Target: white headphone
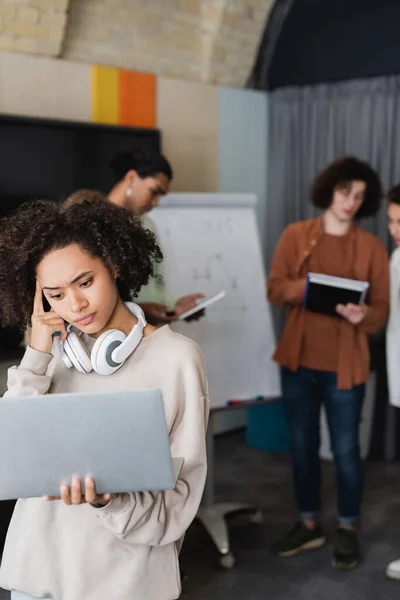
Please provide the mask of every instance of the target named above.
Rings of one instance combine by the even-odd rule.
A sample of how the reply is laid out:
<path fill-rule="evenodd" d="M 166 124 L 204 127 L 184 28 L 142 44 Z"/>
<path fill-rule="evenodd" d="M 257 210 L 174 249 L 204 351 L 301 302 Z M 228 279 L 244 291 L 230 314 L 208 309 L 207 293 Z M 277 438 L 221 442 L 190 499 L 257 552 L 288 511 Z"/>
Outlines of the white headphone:
<path fill-rule="evenodd" d="M 60 343 L 60 349 L 62 360 L 68 368 L 75 367 L 79 372 L 87 374 L 93 370 L 100 375 L 108 375 L 112 374 L 120 368 L 137 347 L 141 341 L 143 336 L 143 331 L 147 324 L 143 311 L 139 306 L 127 301 L 126 306 L 138 320 L 138 322 L 127 336 L 121 331 L 114 329 L 104 332 L 96 341 L 90 353 L 81 340 L 82 332 L 76 332 L 68 328 L 69 332 L 65 341 Z"/>

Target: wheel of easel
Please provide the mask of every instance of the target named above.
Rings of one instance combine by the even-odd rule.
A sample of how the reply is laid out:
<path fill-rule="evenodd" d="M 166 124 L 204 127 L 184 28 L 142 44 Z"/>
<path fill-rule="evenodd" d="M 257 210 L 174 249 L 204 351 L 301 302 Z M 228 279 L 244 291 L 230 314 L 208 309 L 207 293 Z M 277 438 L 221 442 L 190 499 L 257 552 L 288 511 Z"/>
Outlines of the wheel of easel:
<path fill-rule="evenodd" d="M 232 569 L 235 565 L 236 560 L 235 555 L 231 552 L 226 553 L 228 554 L 221 555 L 220 560 L 220 566 L 227 570 Z"/>

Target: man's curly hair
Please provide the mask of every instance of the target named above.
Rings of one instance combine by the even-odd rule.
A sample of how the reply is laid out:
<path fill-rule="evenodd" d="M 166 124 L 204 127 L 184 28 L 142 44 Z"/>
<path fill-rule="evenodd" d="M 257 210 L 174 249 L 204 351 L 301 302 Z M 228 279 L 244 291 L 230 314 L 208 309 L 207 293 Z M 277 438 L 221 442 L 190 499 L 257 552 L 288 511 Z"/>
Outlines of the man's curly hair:
<path fill-rule="evenodd" d="M 0 322 L 2 326 L 18 326 L 23 330 L 30 322 L 36 283 L 36 268 L 46 254 L 52 250 L 64 248 L 72 244 L 76 244 L 89 254 L 102 260 L 109 270 L 117 273 L 117 284 L 121 297 L 125 300 L 137 296 L 142 286 L 147 284 L 150 277 L 154 275 L 154 264 L 162 261 L 162 253 L 152 232 L 144 228 L 140 219 L 124 209 L 116 206 L 111 203 L 99 193 L 86 190 L 81 190 L 61 204 L 49 201 L 34 201 L 26 203 L 10 216 L 0 219 Z"/>

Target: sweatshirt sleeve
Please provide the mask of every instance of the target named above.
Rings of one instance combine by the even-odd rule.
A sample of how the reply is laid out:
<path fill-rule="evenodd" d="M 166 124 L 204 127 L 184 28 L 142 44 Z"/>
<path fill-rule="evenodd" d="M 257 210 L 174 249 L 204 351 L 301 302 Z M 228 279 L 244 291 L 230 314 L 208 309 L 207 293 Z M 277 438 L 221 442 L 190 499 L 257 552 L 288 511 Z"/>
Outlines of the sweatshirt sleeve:
<path fill-rule="evenodd" d="M 358 327 L 366 333 L 375 333 L 381 329 L 385 324 L 387 320 L 389 312 L 389 259 L 385 246 L 377 239 L 376 250 L 373 251 L 371 268 L 369 298 L 367 303 L 368 309 L 365 318 Z"/>
<path fill-rule="evenodd" d="M 37 351 L 28 346 L 19 366 L 11 367 L 8 371 L 7 391 L 5 392 L 4 397 L 9 396 L 35 396 L 45 394 L 48 392 L 51 382 L 51 377 L 46 374 L 49 365 L 54 355 Z"/>
<path fill-rule="evenodd" d="M 152 546 L 168 545 L 181 539 L 196 515 L 202 497 L 206 476 L 207 464 L 205 439 L 209 408 L 208 395 L 198 397 L 186 397 L 170 436 L 171 456 L 184 458 L 184 463 L 175 489 L 162 492 L 125 493 L 119 495 L 103 508 L 92 508 L 105 527 L 119 539 L 127 538 L 131 543 Z"/>
<path fill-rule="evenodd" d="M 269 301 L 274 304 L 280 306 L 292 306 L 302 304 L 306 287 L 306 278 L 298 278 L 294 279 L 289 276 L 290 270 L 290 266 L 298 262 L 293 235 L 293 230 L 289 225 L 284 231 L 276 247 L 273 258 L 267 285 L 267 296 Z"/>

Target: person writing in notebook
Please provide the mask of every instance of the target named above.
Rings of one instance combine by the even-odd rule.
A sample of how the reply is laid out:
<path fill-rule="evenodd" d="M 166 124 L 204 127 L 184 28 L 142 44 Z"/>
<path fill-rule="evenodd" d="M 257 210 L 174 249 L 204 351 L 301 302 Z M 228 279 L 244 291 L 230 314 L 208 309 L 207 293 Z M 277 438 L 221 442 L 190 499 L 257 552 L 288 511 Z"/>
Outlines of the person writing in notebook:
<path fill-rule="evenodd" d="M 0 322 L 21 327 L 32 324 L 30 344 L 20 364 L 9 370 L 7 396 L 34 396 L 46 394 L 126 390 L 157 388 L 162 392 L 172 456 L 185 458 L 174 490 L 156 492 L 97 494 L 95 481 L 86 473 L 61 485 L 59 498 L 18 500 L 10 525 L 0 568 L 0 587 L 12 590 L 12 600 L 52 599 L 57 600 L 171 600 L 179 597 L 181 590 L 178 557 L 186 530 L 195 517 L 202 497 L 207 470 L 205 439 L 209 406 L 206 370 L 201 352 L 195 342 L 173 332 L 167 325 L 158 329 L 146 323 L 141 308 L 124 297 L 125 289 L 136 293 L 146 284 L 162 254 L 152 233 L 145 229 L 139 219 L 93 192 L 85 192 L 87 197 L 78 203 L 31 202 L 0 223 Z M 110 344 L 111 329 L 123 343 L 117 348 L 128 354 L 115 356 L 115 338 Z M 124 340 L 133 331 L 137 337 L 136 347 L 124 347 Z"/>
<path fill-rule="evenodd" d="M 173 173 L 170 163 L 162 154 L 154 152 L 136 151 L 117 154 L 111 161 L 110 166 L 114 174 L 116 183 L 109 193 L 108 198 L 113 204 L 125 208 L 134 214 L 142 218 L 144 226 L 149 229 L 157 236 L 157 232 L 154 221 L 149 218 L 148 213 L 157 206 L 161 198 L 168 193 L 169 187 L 173 178 Z M 151 278 L 148 284 L 142 288 L 137 301 L 144 311 L 149 322 L 156 326 L 171 322 L 187 311 L 195 307 L 198 300 L 205 296 L 201 293 L 192 293 L 180 298 L 175 297 L 168 294 L 164 283 L 161 265 L 156 265 L 155 276 Z M 200 311 L 188 319 L 196 320 L 204 315 L 204 311 Z"/>
<path fill-rule="evenodd" d="M 281 557 L 295 555 L 302 550 L 317 548 L 325 544 L 326 536 L 318 520 L 321 506 L 321 468 L 319 458 L 321 401 L 325 407 L 337 473 L 338 503 L 338 527 L 334 538 L 333 567 L 340 569 L 350 569 L 359 562 L 360 552 L 357 531 L 363 492 L 363 475 L 359 444 L 359 428 L 366 384 L 369 377 L 369 359 L 368 334 L 378 331 L 386 322 L 389 306 L 389 276 L 387 251 L 381 241 L 357 225 L 359 218 L 375 215 L 379 209 L 382 192 L 379 176 L 368 164 L 352 157 L 344 157 L 331 164 L 315 178 L 311 192 L 311 200 L 323 213 L 319 217 L 289 225 L 282 234 L 275 251 L 269 277 L 267 294 L 270 302 L 288 308 L 286 325 L 273 357 L 281 366 L 282 391 L 284 407 L 291 436 L 294 486 L 300 518 L 291 530 L 272 546 L 273 554 Z M 307 275 L 311 272 L 368 282 L 370 287 L 366 302 L 361 305 L 337 305 L 337 317 L 305 310 L 304 303 Z"/>
<path fill-rule="evenodd" d="M 400 407 L 400 183 L 389 191 L 387 196 L 388 200 L 388 211 L 389 231 L 395 245 L 390 261 L 390 314 L 386 334 L 386 350 L 387 376 L 389 396 L 389 401 L 392 406 Z M 400 580 L 400 558 L 392 562 L 387 566 L 386 573 L 390 579 Z"/>

